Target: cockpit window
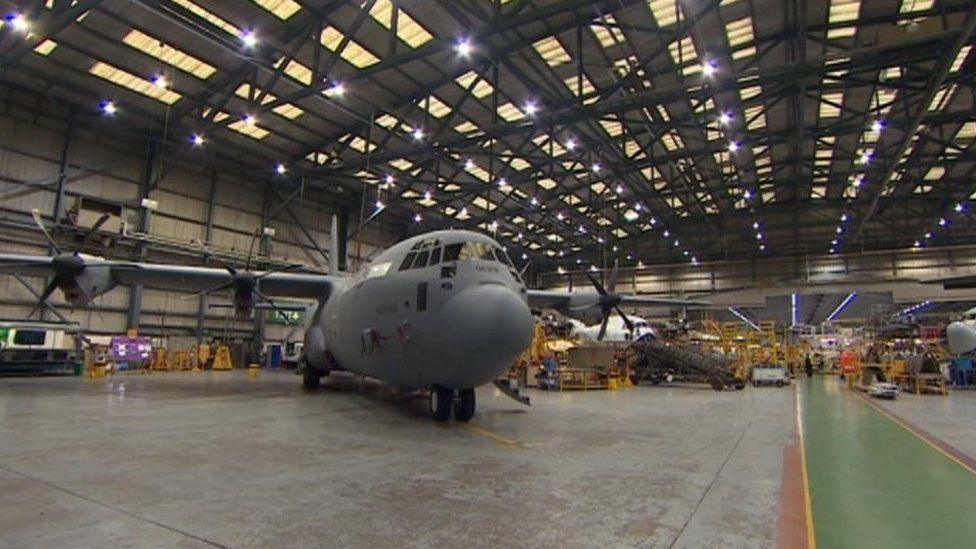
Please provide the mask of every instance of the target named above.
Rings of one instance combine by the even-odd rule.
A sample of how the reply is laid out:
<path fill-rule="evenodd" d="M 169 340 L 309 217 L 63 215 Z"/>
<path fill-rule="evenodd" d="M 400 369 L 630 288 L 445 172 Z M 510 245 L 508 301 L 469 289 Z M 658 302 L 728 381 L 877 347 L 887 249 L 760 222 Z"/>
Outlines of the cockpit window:
<path fill-rule="evenodd" d="M 423 268 L 427 266 L 427 263 L 430 253 L 429 249 L 419 252 L 411 268 L 415 269 L 418 268 Z"/>
<path fill-rule="evenodd" d="M 458 243 L 456 244 L 449 244 L 444 247 L 443 258 L 443 262 L 455 261 L 459 259 L 460 253 L 464 244 Z"/>
<path fill-rule="evenodd" d="M 431 252 L 430 260 L 428 265 L 432 266 L 438 264 L 440 261 L 442 248 L 438 247 Z"/>
<path fill-rule="evenodd" d="M 410 269 L 413 262 L 416 256 L 417 255 L 413 252 L 408 253 L 402 262 L 398 270 L 403 271 Z"/>

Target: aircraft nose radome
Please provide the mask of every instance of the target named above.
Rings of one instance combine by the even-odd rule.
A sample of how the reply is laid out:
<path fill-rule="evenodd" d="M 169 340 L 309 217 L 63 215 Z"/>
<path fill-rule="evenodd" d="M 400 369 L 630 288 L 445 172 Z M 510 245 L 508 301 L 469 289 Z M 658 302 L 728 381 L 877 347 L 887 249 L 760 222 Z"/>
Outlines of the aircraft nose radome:
<path fill-rule="evenodd" d="M 947 338 L 949 347 L 952 353 L 957 354 L 965 353 L 976 348 L 976 330 L 966 324 L 959 322 L 953 322 L 948 325 L 947 330 Z"/>
<path fill-rule="evenodd" d="M 474 385 L 489 382 L 508 366 L 531 343 L 533 332 L 533 318 L 525 301 L 511 289 L 498 284 L 483 284 L 466 290 L 449 301 L 448 330 L 461 351 L 466 355 L 463 360 L 473 366 L 480 366 L 470 383 Z"/>

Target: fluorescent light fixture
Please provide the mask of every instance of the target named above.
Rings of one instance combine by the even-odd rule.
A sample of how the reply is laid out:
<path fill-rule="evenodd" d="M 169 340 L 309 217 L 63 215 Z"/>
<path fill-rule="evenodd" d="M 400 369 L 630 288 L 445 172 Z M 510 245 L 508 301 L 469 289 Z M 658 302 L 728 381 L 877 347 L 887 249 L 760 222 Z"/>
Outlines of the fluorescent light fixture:
<path fill-rule="evenodd" d="M 106 100 L 100 103 L 100 108 L 104 114 L 109 115 L 113 115 L 117 112 L 117 108 L 114 102 Z"/>
<path fill-rule="evenodd" d="M 245 30 L 240 34 L 240 38 L 245 47 L 249 48 L 253 48 L 258 44 L 258 39 L 256 33 L 252 30 Z"/>
<path fill-rule="evenodd" d="M 287 168 L 284 164 L 279 162 L 276 166 L 275 170 L 279 175 L 283 175 L 287 172 Z"/>
<path fill-rule="evenodd" d="M 534 101 L 530 100 L 525 103 L 524 108 L 524 112 L 529 116 L 533 116 L 537 113 L 538 109 L 537 105 Z"/>
<path fill-rule="evenodd" d="M 728 145 L 728 151 L 733 153 L 737 151 L 738 150 L 740 146 L 738 142 L 734 141 L 730 141 Z"/>
<path fill-rule="evenodd" d="M 26 33 L 29 29 L 29 23 L 25 17 L 21 14 L 17 13 L 13 13 L 6 16 L 6 20 L 17 32 Z"/>
<path fill-rule="evenodd" d="M 202 135 L 194 133 L 195 134 L 192 134 L 190 139 L 194 146 L 201 146 L 205 143 L 205 139 Z"/>
<path fill-rule="evenodd" d="M 722 112 L 719 116 L 718 120 L 721 125 L 727 125 L 731 122 L 732 118 L 731 114 L 727 112 Z"/>
<path fill-rule="evenodd" d="M 469 40 L 465 38 L 458 41 L 455 46 L 455 49 L 458 54 L 463 57 L 467 57 L 471 54 L 472 50 L 472 46 Z"/>
<path fill-rule="evenodd" d="M 415 214 L 414 219 L 415 223 L 419 223 L 422 222 L 422 216 L 420 213 L 416 213 L 418 214 Z"/>
<path fill-rule="evenodd" d="M 165 89 L 168 87 L 169 83 L 165 76 L 160 74 L 158 74 L 153 77 L 151 81 L 152 81 L 153 85 L 160 89 Z"/>
<path fill-rule="evenodd" d="M 249 114 L 245 114 L 242 119 L 244 123 L 248 125 L 252 125 L 256 124 L 257 120 L 256 119 L 253 115 Z"/>
<path fill-rule="evenodd" d="M 576 145 L 576 141 L 571 138 L 570 138 L 565 141 L 565 145 L 564 145 L 567 150 L 571 150 L 575 149 Z"/>
<path fill-rule="evenodd" d="M 413 138 L 418 141 L 423 139 L 424 135 L 423 129 L 419 128 L 415 128 L 412 133 Z"/>
<path fill-rule="evenodd" d="M 857 296 L 857 292 L 850 292 L 847 296 L 841 303 L 832 313 L 828 316 L 825 322 L 830 322 L 834 320 L 839 314 L 855 300 Z"/>
<path fill-rule="evenodd" d="M 594 174 L 595 173 L 599 173 L 602 168 L 602 166 L 598 163 L 594 163 L 591 168 Z"/>

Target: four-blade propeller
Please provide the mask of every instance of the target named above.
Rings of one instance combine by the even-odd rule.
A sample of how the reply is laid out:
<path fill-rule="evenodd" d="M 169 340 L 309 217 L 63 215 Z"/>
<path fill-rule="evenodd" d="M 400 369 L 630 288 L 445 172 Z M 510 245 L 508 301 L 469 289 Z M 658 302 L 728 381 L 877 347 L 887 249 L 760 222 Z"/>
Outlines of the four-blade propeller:
<path fill-rule="evenodd" d="M 609 292 L 593 274 L 588 271 L 583 271 L 591 282 L 599 294 L 599 300 L 597 304 L 600 307 L 602 319 L 599 333 L 597 339 L 602 341 L 605 336 L 610 315 L 614 310 L 620 316 L 629 331 L 633 332 L 634 327 L 631 321 L 619 306 L 622 299 L 620 295 L 615 293 L 615 289 L 618 271 L 618 262 L 614 261 L 614 266 L 609 283 Z"/>

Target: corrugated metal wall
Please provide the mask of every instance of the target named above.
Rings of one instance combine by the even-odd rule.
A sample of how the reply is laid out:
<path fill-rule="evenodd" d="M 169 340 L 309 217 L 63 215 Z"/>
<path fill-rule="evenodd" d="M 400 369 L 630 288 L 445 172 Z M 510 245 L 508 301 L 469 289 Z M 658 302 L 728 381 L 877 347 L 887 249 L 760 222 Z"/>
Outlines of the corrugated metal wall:
<path fill-rule="evenodd" d="M 159 164 L 166 175 L 149 197 L 158 202 L 158 209 L 152 214 L 149 235 L 187 245 L 204 243 L 211 184 L 216 184 L 211 242 L 214 247 L 247 253 L 255 233 L 260 230 L 269 174 L 233 175 L 209 167 L 205 152 L 198 158 L 167 158 L 165 153 Z M 68 131 L 66 125 L 54 120 L 27 121 L 11 116 L 0 116 L 0 246 L 5 253 L 46 254 L 46 244 L 37 232 L 27 227 L 29 210 L 36 208 L 49 217 L 53 212 L 61 157 Z M 148 141 L 123 143 L 99 135 L 98 128 L 75 128 L 68 151 L 68 175 L 64 208 L 72 206 L 77 196 L 93 197 L 129 205 L 129 220 L 135 228 L 140 182 Z M 189 294 L 148 288 L 143 291 L 140 330 L 145 333 L 192 337 L 197 323 L 198 299 Z M 64 315 L 99 334 L 125 331 L 129 288 L 118 288 L 96 299 L 94 310 L 73 310 L 62 302 L 59 291 L 51 301 Z M 269 224 L 276 230 L 269 254 L 273 259 L 302 263 L 323 271 L 328 264 L 283 208 Z M 322 250 L 329 247 L 331 216 L 337 208 L 308 190 L 287 206 Z M 10 275 L 0 275 L 0 318 L 25 319 L 36 300 L 22 283 Z M 208 308 L 203 324 L 208 335 L 249 336 L 253 323 L 230 318 L 231 310 Z M 363 234 L 362 252 L 367 257 L 396 240 L 393 231 L 380 226 L 370 226 Z M 150 245 L 146 260 L 201 264 L 202 257 L 161 251 Z M 265 339 L 278 341 L 292 328 L 268 323 Z M 280 198 L 290 194 L 297 184 L 274 179 Z M 131 259 L 129 248 L 106 251 L 105 255 Z M 37 293 L 43 288 L 44 279 L 24 278 Z M 229 302 L 229 297 L 215 295 L 213 302 Z M 278 199 L 273 198 L 270 206 L 273 211 Z M 350 255 L 357 245 L 349 242 Z"/>

